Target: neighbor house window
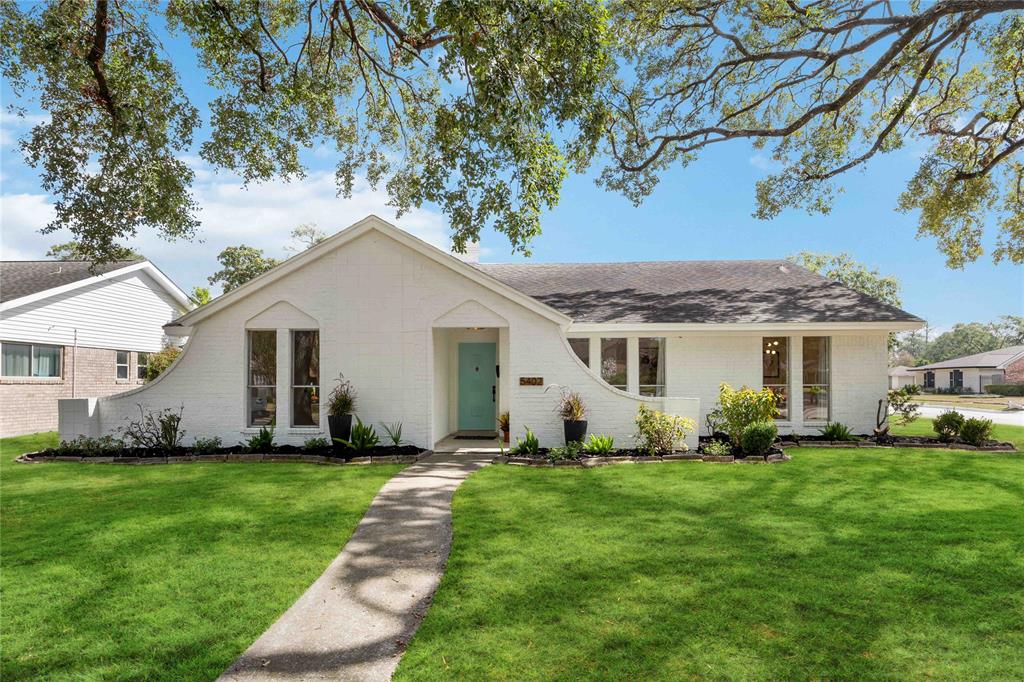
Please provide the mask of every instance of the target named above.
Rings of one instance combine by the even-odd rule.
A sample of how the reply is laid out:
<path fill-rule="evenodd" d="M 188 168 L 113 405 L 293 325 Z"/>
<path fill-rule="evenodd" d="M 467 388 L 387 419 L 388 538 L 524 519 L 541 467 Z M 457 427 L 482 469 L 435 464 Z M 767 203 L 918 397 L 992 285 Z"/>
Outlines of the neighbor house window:
<path fill-rule="evenodd" d="M 568 338 L 569 344 L 574 353 L 578 356 L 583 363 L 589 366 L 589 354 L 590 342 L 589 338 Z"/>
<path fill-rule="evenodd" d="M 129 375 L 129 363 L 130 353 L 127 351 L 116 351 L 116 379 L 128 379 Z"/>
<path fill-rule="evenodd" d="M 950 372 L 950 388 L 952 389 L 963 388 L 963 374 L 961 370 L 954 370 Z"/>
<path fill-rule="evenodd" d="M 276 412 L 276 330 L 249 330 L 248 335 L 248 369 L 247 373 L 248 391 L 248 425 L 256 427 L 274 425 Z"/>
<path fill-rule="evenodd" d="M 627 338 L 601 338 L 601 376 L 604 381 L 614 387 L 625 391 L 627 387 Z"/>
<path fill-rule="evenodd" d="M 61 347 L 44 345 L 11 343 L 5 342 L 0 345 L 0 353 L 2 360 L 0 371 L 1 376 L 54 378 L 60 376 L 61 368 Z"/>
<path fill-rule="evenodd" d="M 777 397 L 777 410 L 776 419 L 789 420 L 788 401 L 788 385 L 789 381 L 788 364 L 789 337 L 764 337 L 762 358 L 763 364 L 762 386 L 769 388 Z"/>
<path fill-rule="evenodd" d="M 665 395 L 665 338 L 639 338 L 639 395 L 662 397 Z"/>
<path fill-rule="evenodd" d="M 146 378 L 148 366 L 149 353 L 143 352 L 139 352 L 137 355 L 137 378 L 144 381 Z"/>
<path fill-rule="evenodd" d="M 828 421 L 830 417 L 829 413 L 830 393 L 830 368 L 829 337 L 803 337 L 803 417 L 805 421 Z"/>
<path fill-rule="evenodd" d="M 924 388 L 935 388 L 935 373 L 930 371 L 924 373 Z"/>
<path fill-rule="evenodd" d="M 315 330 L 308 331 L 292 331 L 292 426 L 319 426 L 319 332 Z"/>

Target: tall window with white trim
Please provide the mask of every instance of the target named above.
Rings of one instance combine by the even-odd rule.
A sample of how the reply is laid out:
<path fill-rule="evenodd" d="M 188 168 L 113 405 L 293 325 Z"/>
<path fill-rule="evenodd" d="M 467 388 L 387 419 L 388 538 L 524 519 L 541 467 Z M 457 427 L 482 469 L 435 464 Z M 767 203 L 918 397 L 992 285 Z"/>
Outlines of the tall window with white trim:
<path fill-rule="evenodd" d="M 601 360 L 601 377 L 607 383 L 623 391 L 627 390 L 627 371 L 628 347 L 626 338 L 602 338 L 600 344 Z"/>
<path fill-rule="evenodd" d="M 248 414 L 247 425 L 253 427 L 274 425 L 276 417 L 276 330 L 248 330 L 248 359 L 247 378 L 248 400 L 247 410 Z"/>
<path fill-rule="evenodd" d="M 803 421 L 820 421 L 824 422 L 830 420 L 830 350 L 829 337 L 803 337 L 802 349 L 803 365 Z"/>
<path fill-rule="evenodd" d="M 790 418 L 788 406 L 789 358 L 789 337 L 763 337 L 762 355 L 763 367 L 762 385 L 772 391 L 777 399 L 777 411 L 776 420 L 786 420 Z"/>
<path fill-rule="evenodd" d="M 292 426 L 319 426 L 319 332 L 315 330 L 297 330 L 292 332 Z"/>
<path fill-rule="evenodd" d="M 665 397 L 665 338 L 639 338 L 639 395 L 661 397 Z"/>

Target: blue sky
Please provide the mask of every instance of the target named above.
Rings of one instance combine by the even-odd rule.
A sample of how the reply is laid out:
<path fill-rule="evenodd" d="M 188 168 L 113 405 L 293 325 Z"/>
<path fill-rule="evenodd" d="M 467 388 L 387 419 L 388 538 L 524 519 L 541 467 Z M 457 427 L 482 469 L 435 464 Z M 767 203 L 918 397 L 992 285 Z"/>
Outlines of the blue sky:
<path fill-rule="evenodd" d="M 846 191 L 837 198 L 831 214 L 824 216 L 789 210 L 770 222 L 753 219 L 754 183 L 771 169 L 767 154 L 741 144 L 716 146 L 689 167 L 667 173 L 654 193 L 639 207 L 594 185 L 593 175 L 569 177 L 558 206 L 543 217 L 544 234 L 533 243 L 533 262 L 779 258 L 804 250 L 835 253 L 847 251 L 855 258 L 901 280 L 905 307 L 942 331 L 957 322 L 989 321 L 1006 314 L 1024 314 L 1024 269 L 1005 262 L 996 266 L 987 254 L 963 270 L 948 270 L 932 239 L 916 239 L 916 217 L 895 212 L 896 199 L 915 169 L 921 147 L 912 147 L 886 155 L 841 179 Z M 243 188 L 237 177 L 212 171 L 195 156 L 188 157 L 198 174 L 194 192 L 201 206 L 201 244 L 164 242 L 153 234 L 143 235 L 132 245 L 152 259 L 184 289 L 206 284 L 206 277 L 217 269 L 216 256 L 223 247 L 244 243 L 264 248 L 269 255 L 284 256 L 290 230 L 302 222 L 313 222 L 330 234 L 372 213 L 394 221 L 394 210 L 387 207 L 385 194 L 360 184 L 351 201 L 334 197 L 332 154 L 314 149 L 307 156 L 312 171 L 305 181 Z M 39 186 L 36 172 L 23 163 L 15 141 L 34 121 L 13 118 L 5 112 L 0 119 L 0 250 L 4 259 L 42 258 L 48 245 L 69 239 L 67 232 L 41 236 L 37 230 L 49 221 L 52 201 Z M 177 64 L 192 101 L 202 108 L 210 95 L 186 44 L 171 38 L 165 44 Z M 428 207 L 396 220 L 397 224 L 443 248 L 447 243 L 447 227 L 441 213 Z M 511 254 L 505 237 L 485 230 L 482 240 L 485 261 L 525 260 Z M 4 106 L 14 102 L 32 108 L 32 102 L 17 102 L 5 83 L 0 93 Z M 990 229 L 985 245 L 991 248 L 993 233 Z"/>

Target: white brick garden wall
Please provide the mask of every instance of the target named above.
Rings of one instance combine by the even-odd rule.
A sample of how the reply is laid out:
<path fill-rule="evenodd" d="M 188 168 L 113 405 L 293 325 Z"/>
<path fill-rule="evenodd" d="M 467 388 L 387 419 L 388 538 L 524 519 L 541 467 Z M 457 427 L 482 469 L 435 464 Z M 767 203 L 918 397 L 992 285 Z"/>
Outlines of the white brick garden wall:
<path fill-rule="evenodd" d="M 94 433 L 113 433 L 138 412 L 137 403 L 150 410 L 183 406 L 187 438 L 216 436 L 233 445 L 254 430 L 246 428 L 245 327 L 278 330 L 277 442 L 299 444 L 313 435 L 326 435 L 326 415 L 321 415 L 322 428 L 290 428 L 290 329 L 317 327 L 320 331 L 321 387 L 325 396 L 340 371 L 353 382 L 359 393 L 357 413 L 367 423 L 403 421 L 405 438 L 427 447 L 446 435 L 453 403 L 441 404 L 450 395 L 447 364 L 435 351 L 437 328 L 498 327 L 500 408 L 511 412 L 513 438 L 531 426 L 545 446 L 562 444 L 561 420 L 553 413 L 558 391 L 544 389 L 553 383 L 582 392 L 589 407 L 590 432 L 614 435 L 618 445 L 632 446 L 633 420 L 640 401 L 698 420 L 715 404 L 719 381 L 761 386 L 760 334 L 670 336 L 666 353 L 668 394 L 679 398 L 641 398 L 607 386 L 570 351 L 562 325 L 419 253 L 382 232 L 370 231 L 321 255 L 279 279 L 254 290 L 196 324 L 184 353 L 165 374 L 139 390 L 98 400 Z M 833 336 L 833 407 L 836 417 L 860 432 L 873 426 L 874 404 L 886 389 L 885 333 Z M 544 377 L 545 387 L 519 386 L 519 376 Z"/>

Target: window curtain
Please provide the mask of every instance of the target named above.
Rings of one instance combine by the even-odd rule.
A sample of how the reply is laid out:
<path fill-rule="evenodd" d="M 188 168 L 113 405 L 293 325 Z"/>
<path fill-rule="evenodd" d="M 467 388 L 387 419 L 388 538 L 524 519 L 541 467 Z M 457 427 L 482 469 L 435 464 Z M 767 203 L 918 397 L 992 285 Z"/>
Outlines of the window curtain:
<path fill-rule="evenodd" d="M 33 360 L 33 376 L 40 377 L 55 377 L 59 376 L 60 368 L 60 348 L 49 346 L 36 346 L 34 349 Z"/>
<path fill-rule="evenodd" d="M 2 376 L 30 376 L 31 350 L 30 345 L 4 343 L 2 346 Z"/>

